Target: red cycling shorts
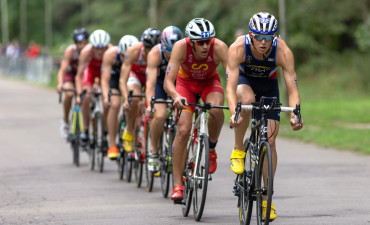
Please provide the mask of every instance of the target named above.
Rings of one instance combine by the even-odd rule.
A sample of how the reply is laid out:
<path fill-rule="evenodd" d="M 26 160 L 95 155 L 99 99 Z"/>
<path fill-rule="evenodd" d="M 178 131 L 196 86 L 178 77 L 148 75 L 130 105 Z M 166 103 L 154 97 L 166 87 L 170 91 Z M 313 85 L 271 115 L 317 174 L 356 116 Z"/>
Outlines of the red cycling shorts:
<path fill-rule="evenodd" d="M 176 85 L 176 91 L 182 96 L 186 98 L 188 103 L 196 103 L 196 95 L 200 95 L 204 103 L 209 93 L 216 92 L 218 92 L 224 95 L 224 92 L 220 82 L 220 78 L 219 78 L 218 74 L 217 74 L 212 77 L 208 79 L 202 80 L 194 80 L 184 79 L 179 76 L 180 75 L 177 76 Z M 186 106 L 186 108 L 182 111 L 187 111 L 191 113 L 195 112 L 194 111 L 194 107 L 190 106 Z"/>

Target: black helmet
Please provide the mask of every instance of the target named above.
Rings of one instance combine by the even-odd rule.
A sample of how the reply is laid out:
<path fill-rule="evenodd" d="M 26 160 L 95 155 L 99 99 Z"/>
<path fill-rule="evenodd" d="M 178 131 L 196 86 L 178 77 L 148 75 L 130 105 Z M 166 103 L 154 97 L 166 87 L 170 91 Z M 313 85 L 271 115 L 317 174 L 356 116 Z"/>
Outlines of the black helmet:
<path fill-rule="evenodd" d="M 86 28 L 82 27 L 84 28 L 79 28 L 74 30 L 73 33 L 73 39 L 75 42 L 79 42 L 85 40 L 87 40 L 89 37 L 89 33 Z"/>
<path fill-rule="evenodd" d="M 143 33 L 141 37 L 141 41 L 143 42 L 145 47 L 150 49 L 156 45 L 157 44 L 161 42 L 161 32 L 157 29 L 151 28 L 147 28 Z"/>

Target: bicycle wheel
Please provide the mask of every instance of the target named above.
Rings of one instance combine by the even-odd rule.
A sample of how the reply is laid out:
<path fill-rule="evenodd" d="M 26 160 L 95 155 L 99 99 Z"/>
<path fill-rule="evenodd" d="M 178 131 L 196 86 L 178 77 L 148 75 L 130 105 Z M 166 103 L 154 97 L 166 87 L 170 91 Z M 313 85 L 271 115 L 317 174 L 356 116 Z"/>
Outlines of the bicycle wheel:
<path fill-rule="evenodd" d="M 184 176 L 185 177 L 184 186 L 185 187 L 183 193 L 184 199 L 183 201 L 184 203 L 182 207 L 182 213 L 184 217 L 187 217 L 189 213 L 192 201 L 193 195 L 193 183 L 192 179 L 194 164 L 192 159 L 193 157 L 192 152 L 193 154 L 194 146 L 194 140 L 193 136 L 190 136 L 190 140 L 188 143 L 187 147 L 188 155 L 187 160 L 185 165 Z"/>
<path fill-rule="evenodd" d="M 259 157 L 258 168 L 256 178 L 256 193 L 257 225 L 268 225 L 270 221 L 270 214 L 272 198 L 273 189 L 272 168 L 272 159 L 270 146 L 268 142 L 262 142 L 260 145 L 260 152 Z M 262 205 L 263 197 L 265 198 L 266 202 L 266 218 L 263 217 L 262 209 Z M 265 175 L 268 177 L 263 177 L 263 171 L 265 171 Z"/>
<path fill-rule="evenodd" d="M 79 153 L 80 143 L 80 122 L 81 124 L 80 119 L 81 119 L 79 113 L 81 112 L 74 112 L 74 118 L 73 122 L 74 126 L 74 135 L 73 142 L 74 140 L 73 147 L 73 162 L 78 168 L 79 166 L 79 157 L 80 151 Z"/>
<path fill-rule="evenodd" d="M 251 152 L 251 147 L 252 147 L 249 143 L 249 139 L 246 139 L 244 143 L 244 148 L 246 153 L 245 160 L 245 169 L 242 174 L 237 176 L 237 178 L 235 182 L 235 186 L 238 198 L 239 217 L 240 221 L 240 225 L 249 225 L 250 223 L 253 206 L 253 199 L 254 201 L 253 194 L 254 186 L 253 177 L 254 179 L 253 173 L 254 169 L 252 161 Z"/>
<path fill-rule="evenodd" d="M 149 156 L 151 153 L 151 147 L 152 145 L 150 137 L 151 135 L 150 123 L 148 119 L 146 126 L 145 139 L 145 158 L 144 162 L 145 166 L 145 170 L 146 188 L 147 192 L 151 192 L 153 187 L 154 177 L 154 176 L 153 172 L 149 170 Z"/>
<path fill-rule="evenodd" d="M 99 172 L 102 173 L 104 169 L 104 149 L 105 147 L 103 143 L 103 137 L 104 133 L 102 116 L 101 112 L 97 112 L 95 113 L 94 132 L 94 136 L 96 145 L 95 146 L 96 152 L 95 150 L 98 169 Z"/>
<path fill-rule="evenodd" d="M 139 120 L 137 127 L 135 131 L 134 140 L 134 151 L 135 157 L 133 163 L 134 173 L 136 185 L 139 189 L 141 186 L 143 172 L 143 168 L 145 159 L 145 154 L 144 156 L 142 149 L 145 141 L 143 137 L 144 137 L 144 132 L 143 125 L 141 125 Z"/>
<path fill-rule="evenodd" d="M 118 130 L 117 134 L 118 144 L 117 143 L 120 152 L 117 161 L 117 167 L 120 181 L 121 180 L 123 180 L 125 168 L 125 155 L 126 157 L 125 151 L 123 148 L 123 144 L 122 135 L 124 131 L 125 125 L 125 119 L 124 112 L 122 118 L 119 122 L 118 126 Z"/>
<path fill-rule="evenodd" d="M 171 131 L 167 128 L 166 124 L 160 140 L 160 151 L 159 149 L 160 155 L 160 160 L 161 186 L 162 194 L 164 198 L 167 198 L 169 190 L 169 186 L 172 173 L 172 145 L 174 137 L 171 135 L 173 135 Z"/>
<path fill-rule="evenodd" d="M 207 136 L 203 136 L 198 139 L 199 141 L 195 143 L 195 149 L 198 153 L 197 155 L 193 155 L 194 164 L 194 176 L 192 176 L 193 180 L 193 186 L 194 190 L 193 197 L 193 211 L 195 220 L 198 221 L 201 219 L 205 204 L 206 199 L 208 182 L 209 168 L 209 142 Z"/>
<path fill-rule="evenodd" d="M 132 157 L 130 153 L 126 152 L 123 153 L 125 154 L 124 161 L 124 180 L 129 183 L 131 182 L 132 170 L 134 162 L 134 157 Z"/>

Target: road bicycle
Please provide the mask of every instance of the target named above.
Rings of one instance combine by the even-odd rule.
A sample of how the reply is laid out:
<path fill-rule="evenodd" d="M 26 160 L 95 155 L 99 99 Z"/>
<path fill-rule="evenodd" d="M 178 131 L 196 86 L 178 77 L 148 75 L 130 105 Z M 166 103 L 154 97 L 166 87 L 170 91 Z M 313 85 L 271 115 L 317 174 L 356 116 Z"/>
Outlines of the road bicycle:
<path fill-rule="evenodd" d="M 88 94 L 92 94 L 91 104 L 90 106 L 91 110 L 90 117 L 89 121 L 91 121 L 92 128 L 91 140 L 89 137 L 87 146 L 89 155 L 90 169 L 94 171 L 96 161 L 98 172 L 102 173 L 104 169 L 104 158 L 107 153 L 107 149 L 108 145 L 104 133 L 103 117 L 102 108 L 100 100 L 101 92 L 100 88 L 98 88 Z"/>
<path fill-rule="evenodd" d="M 244 161 L 245 165 L 243 174 L 237 175 L 234 181 L 233 192 L 238 199 L 237 207 L 239 208 L 239 217 L 241 225 L 250 225 L 253 206 L 253 202 L 256 201 L 256 217 L 258 225 L 268 225 L 270 221 L 270 215 L 273 190 L 273 183 L 272 174 L 273 176 L 271 149 L 268 141 L 267 128 L 267 115 L 271 112 L 293 112 L 296 116 L 296 120 L 302 126 L 300 110 L 300 105 L 296 104 L 296 108 L 290 107 L 281 107 L 281 103 L 277 103 L 277 97 L 261 97 L 260 102 L 253 103 L 250 105 L 242 105 L 239 101 L 236 108 L 235 122 L 238 120 L 241 110 L 252 111 L 251 122 L 251 132 L 250 137 L 245 140 L 244 145 L 244 150 L 246 154 Z M 266 210 L 266 218 L 263 218 L 262 211 L 262 207 L 263 195 L 267 203 Z M 257 111 L 261 113 L 262 117 L 259 121 L 256 116 Z M 263 177 L 263 171 L 268 171 L 264 173 L 268 177 Z M 270 101 L 270 104 L 265 103 L 266 99 Z"/>
<path fill-rule="evenodd" d="M 73 110 L 70 115 L 71 117 L 70 121 L 72 122 L 69 133 L 67 139 L 67 141 L 71 143 L 71 147 L 73 152 L 72 157 L 73 155 L 73 164 L 78 167 L 79 167 L 80 163 L 80 134 L 83 129 L 82 116 L 81 107 L 80 109 L 80 104 L 77 104 L 75 100 L 74 103 Z M 59 94 L 59 103 L 61 103 L 62 99 L 62 92 L 73 92 L 75 97 L 77 96 L 76 93 L 76 89 L 63 89 L 62 87 L 62 91 Z M 83 92 L 80 97 L 83 99 L 85 94 L 85 92 Z"/>
<path fill-rule="evenodd" d="M 178 119 L 181 114 L 181 108 L 176 117 L 175 108 L 173 105 L 173 100 L 170 99 L 166 100 L 155 100 L 154 95 L 151 100 L 151 109 L 153 110 L 155 104 L 167 104 L 167 114 L 166 119 L 164 123 L 162 133 L 160 137 L 158 149 L 159 161 L 159 170 L 161 182 L 161 189 L 163 197 L 167 198 L 169 190 L 170 182 L 172 175 L 172 160 L 173 142 L 176 134 L 177 128 L 177 123 Z M 151 192 L 153 185 L 154 177 L 154 173 L 149 170 L 148 159 L 146 162 L 145 173 L 147 180 L 147 191 Z M 146 143 L 145 145 L 146 153 L 151 154 L 151 139 L 150 141 L 151 131 L 150 126 L 151 120 L 147 120 L 149 124 L 146 127 Z M 174 186 L 172 177 L 172 187 Z"/>
<path fill-rule="evenodd" d="M 142 178 L 143 172 L 143 168 L 145 160 L 145 135 L 144 137 L 145 131 L 145 125 L 147 119 L 145 115 L 145 104 L 143 100 L 139 102 L 139 112 L 136 118 L 135 123 L 133 135 L 133 147 L 134 147 L 132 152 L 125 152 L 124 163 L 122 164 L 124 168 L 123 169 L 125 178 L 127 182 L 131 182 L 132 169 L 134 171 L 135 181 L 137 188 L 141 187 Z M 132 98 L 145 98 L 145 93 L 134 95 L 131 89 L 128 96 L 128 103 L 131 103 Z"/>
<path fill-rule="evenodd" d="M 188 156 L 185 167 L 184 176 L 185 179 L 184 184 L 185 187 L 183 193 L 184 199 L 180 202 L 174 202 L 177 203 L 183 204 L 182 209 L 182 213 L 184 217 L 188 216 L 189 211 L 191 206 L 191 202 L 193 202 L 193 212 L 195 220 L 198 221 L 201 219 L 205 205 L 208 185 L 208 181 L 212 180 L 212 176 L 209 173 L 209 143 L 207 121 L 207 111 L 213 108 L 222 109 L 228 109 L 228 106 L 221 106 L 211 105 L 210 103 L 198 104 L 200 103 L 192 104 L 190 103 L 187 105 L 196 107 L 194 114 L 191 132 L 187 145 Z"/>

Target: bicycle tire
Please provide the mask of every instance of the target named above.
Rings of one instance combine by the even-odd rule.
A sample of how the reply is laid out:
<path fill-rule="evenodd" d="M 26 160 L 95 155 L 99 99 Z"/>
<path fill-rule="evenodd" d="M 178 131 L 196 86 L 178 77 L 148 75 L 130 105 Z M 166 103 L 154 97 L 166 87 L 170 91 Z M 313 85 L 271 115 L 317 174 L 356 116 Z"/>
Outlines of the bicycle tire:
<path fill-rule="evenodd" d="M 140 129 L 141 124 L 139 119 L 134 135 L 134 150 L 135 158 L 133 162 L 133 166 L 135 179 L 136 187 L 140 189 L 142 181 L 143 173 L 143 168 L 145 159 L 145 155 L 144 155 L 142 150 L 144 141 L 146 140 L 143 140 L 144 135 L 142 130 L 140 130 Z"/>
<path fill-rule="evenodd" d="M 187 160 L 185 165 L 184 176 L 185 177 L 184 186 L 185 187 L 183 193 L 184 198 L 183 200 L 182 213 L 184 217 L 187 217 L 189 213 L 191 206 L 193 195 L 193 190 L 192 179 L 191 177 L 193 173 L 193 164 L 192 160 L 193 156 L 192 155 L 194 147 L 194 139 L 191 134 L 190 139 L 190 140 L 187 146 L 188 155 Z"/>
<path fill-rule="evenodd" d="M 102 173 L 104 169 L 104 153 L 103 138 L 104 132 L 102 116 L 101 112 L 96 112 L 95 115 L 94 126 L 94 130 L 95 148 L 96 158 L 98 169 L 99 172 Z"/>
<path fill-rule="evenodd" d="M 209 142 L 207 136 L 199 137 L 198 135 L 198 143 L 196 143 L 196 147 L 197 147 L 200 153 L 198 159 L 194 158 L 195 168 L 194 167 L 193 186 L 194 189 L 193 194 L 193 211 L 194 217 L 196 221 L 200 221 L 204 210 L 206 199 L 208 183 L 209 167 Z"/>
<path fill-rule="evenodd" d="M 126 157 L 125 151 L 123 148 L 123 143 L 122 136 L 124 131 L 125 123 L 125 117 L 124 112 L 122 118 L 119 122 L 118 127 L 117 137 L 118 139 L 118 145 L 117 143 L 120 153 L 119 151 L 119 156 L 117 160 L 117 166 L 119 178 L 121 180 L 123 180 L 125 169 L 125 155 Z"/>
<path fill-rule="evenodd" d="M 161 188 L 163 197 L 166 198 L 168 197 L 171 176 L 172 174 L 172 145 L 174 137 L 173 131 L 169 130 L 165 124 L 165 127 L 162 133 L 161 142 L 160 144 L 162 153 L 160 157 L 161 169 Z"/>
<path fill-rule="evenodd" d="M 151 192 L 153 188 L 154 179 L 154 175 L 152 171 L 149 170 L 149 157 L 151 149 L 151 145 L 152 145 L 150 137 L 151 136 L 151 132 L 150 125 L 151 125 L 150 120 L 147 120 L 146 124 L 145 139 L 145 158 L 144 162 L 145 166 L 145 172 L 146 186 L 146 190 L 147 192 Z"/>
<path fill-rule="evenodd" d="M 249 225 L 250 223 L 253 206 L 253 202 L 254 198 L 253 199 L 254 181 L 254 171 L 251 155 L 251 150 L 252 146 L 249 142 L 249 138 L 247 138 L 244 143 L 244 147 L 246 154 L 244 162 L 245 162 L 244 172 L 240 175 L 238 175 L 236 180 L 237 184 L 236 188 L 239 195 L 238 198 L 238 203 L 239 213 L 240 225 Z"/>
<path fill-rule="evenodd" d="M 124 174 L 124 181 L 125 179 L 127 183 L 130 183 L 131 181 L 132 172 L 133 164 L 134 159 L 132 157 L 129 152 L 125 152 L 124 155 L 125 153 L 124 171 L 125 176 Z"/>
<path fill-rule="evenodd" d="M 271 149 L 269 143 L 264 141 L 260 143 L 260 152 L 259 157 L 258 168 L 256 178 L 256 190 L 259 190 L 256 196 L 256 205 L 257 225 L 268 225 L 270 221 L 270 214 L 272 198 L 273 188 L 273 179 L 268 179 L 272 177 L 272 162 Z M 268 176 L 266 184 L 263 183 L 263 171 L 265 156 L 267 157 L 267 166 L 268 166 L 267 170 Z M 266 195 L 267 199 L 266 213 L 266 217 L 264 220 L 262 213 L 262 195 Z"/>
<path fill-rule="evenodd" d="M 80 143 L 80 123 L 79 112 L 75 112 L 75 128 L 74 137 L 73 154 L 73 162 L 75 166 L 79 167 L 79 157 L 80 151 L 79 153 Z"/>

